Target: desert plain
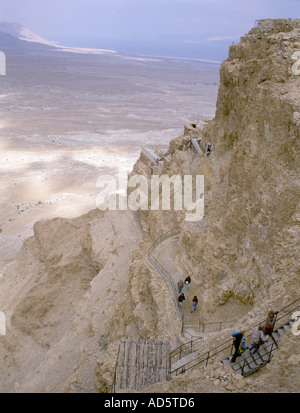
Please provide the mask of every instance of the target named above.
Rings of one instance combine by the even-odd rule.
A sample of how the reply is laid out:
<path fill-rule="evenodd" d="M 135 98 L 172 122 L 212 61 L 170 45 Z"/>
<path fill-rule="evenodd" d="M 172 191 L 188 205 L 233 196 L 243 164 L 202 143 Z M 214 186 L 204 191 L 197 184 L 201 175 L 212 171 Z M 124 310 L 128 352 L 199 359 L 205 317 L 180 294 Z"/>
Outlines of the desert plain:
<path fill-rule="evenodd" d="M 115 51 L 58 47 L 19 39 L 6 33 L 0 33 L 0 49 L 6 55 L 6 74 L 0 78 L 0 277 L 14 260 L 24 240 L 32 235 L 34 222 L 55 217 L 75 217 L 96 208 L 97 180 L 102 174 L 114 174 L 130 170 L 139 156 L 142 147 L 148 148 L 167 147 L 171 140 L 182 133 L 184 124 L 212 118 L 215 112 L 215 105 L 219 83 L 219 67 L 218 63 L 145 56 L 122 55 Z"/>

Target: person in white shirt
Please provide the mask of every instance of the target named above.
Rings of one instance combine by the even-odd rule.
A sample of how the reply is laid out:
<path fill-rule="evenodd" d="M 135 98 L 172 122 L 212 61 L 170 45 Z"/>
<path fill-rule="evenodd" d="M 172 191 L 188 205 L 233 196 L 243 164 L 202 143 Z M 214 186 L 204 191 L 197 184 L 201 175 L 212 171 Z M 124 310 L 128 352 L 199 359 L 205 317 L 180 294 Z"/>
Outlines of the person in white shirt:
<path fill-rule="evenodd" d="M 255 354 L 258 350 L 261 345 L 268 340 L 269 337 L 263 333 L 264 328 L 260 325 L 257 327 L 255 327 L 251 330 L 253 331 L 252 336 L 253 343 L 249 349 L 249 351 L 252 351 L 254 348 L 253 354 Z"/>

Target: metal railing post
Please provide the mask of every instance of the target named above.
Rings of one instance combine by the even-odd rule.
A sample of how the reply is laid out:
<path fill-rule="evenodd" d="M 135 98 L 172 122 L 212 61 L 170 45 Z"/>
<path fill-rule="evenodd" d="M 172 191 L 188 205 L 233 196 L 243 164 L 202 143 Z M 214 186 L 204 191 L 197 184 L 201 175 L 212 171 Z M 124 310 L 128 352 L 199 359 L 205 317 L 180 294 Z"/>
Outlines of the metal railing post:
<path fill-rule="evenodd" d="M 271 359 L 272 352 L 274 344 L 275 343 L 272 343 L 270 352 L 269 353 L 268 361 L 267 362 L 269 363 Z"/>
<path fill-rule="evenodd" d="M 183 332 L 184 328 L 182 313 L 182 309 L 178 305 L 176 298 L 176 292 L 177 290 L 173 278 L 168 272 L 152 255 L 152 253 L 157 246 L 164 240 L 181 232 L 176 229 L 169 232 L 160 237 L 150 249 L 148 253 L 148 259 L 151 263 L 168 282 L 170 286 L 176 301 L 176 308 L 181 320 L 181 333 Z M 186 363 L 181 367 L 176 369 L 173 373 L 177 374 L 181 374 L 194 367 L 194 361 L 203 358 L 197 364 L 206 362 L 207 367 L 210 358 L 212 357 L 210 353 L 217 350 L 221 346 L 217 346 L 206 353 L 199 355 L 194 359 Z M 275 312 L 275 318 L 274 327 L 276 322 L 292 312 L 294 310 L 300 308 L 300 297 L 293 302 L 289 304 L 285 307 Z M 191 353 L 194 347 L 194 338 L 189 333 L 191 339 L 186 349 L 190 348 Z M 178 352 L 181 358 L 184 351 L 182 345 L 173 353 L 175 357 Z M 206 324 L 199 321 L 199 330 L 204 330 L 201 332 L 205 333 Z M 278 318 L 278 314 L 283 312 L 294 304 L 294 308 Z M 217 323 L 209 323 L 212 324 L 219 324 L 219 333 L 224 325 L 222 321 Z M 230 355 L 233 351 L 233 342 L 226 347 L 226 350 L 230 348 Z M 269 353 L 268 362 L 271 360 L 274 342 Z M 247 362 L 245 357 L 242 368 L 242 372 L 243 374 Z M 225 347 L 223 349 L 213 354 L 213 356 L 225 350 Z M 172 356 L 170 353 L 170 366 L 172 361 Z M 298 303 L 296 307 L 294 303 Z M 227 344 L 230 340 L 226 341 Z M 262 320 L 259 324 L 263 322 Z M 276 341 L 275 344 L 277 346 Z"/>
<path fill-rule="evenodd" d="M 278 311 L 276 311 L 275 314 L 275 318 L 273 330 L 275 328 L 276 320 L 277 322 Z"/>
<path fill-rule="evenodd" d="M 246 362 L 246 358 L 245 358 L 243 363 L 242 370 L 242 375 L 243 375 Z"/>
<path fill-rule="evenodd" d="M 210 352 L 209 350 L 206 361 L 206 367 L 208 365 L 208 361 L 210 357 Z"/>

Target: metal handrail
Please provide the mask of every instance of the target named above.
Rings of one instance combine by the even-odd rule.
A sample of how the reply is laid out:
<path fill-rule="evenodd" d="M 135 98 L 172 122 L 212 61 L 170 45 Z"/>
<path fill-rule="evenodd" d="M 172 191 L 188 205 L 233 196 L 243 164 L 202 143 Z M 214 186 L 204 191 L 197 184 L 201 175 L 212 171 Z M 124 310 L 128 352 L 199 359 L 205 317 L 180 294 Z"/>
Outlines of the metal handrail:
<path fill-rule="evenodd" d="M 223 322 L 221 320 L 220 322 L 216 322 L 204 323 L 205 322 L 201 323 L 201 326 L 203 326 L 203 332 L 202 330 L 203 334 L 205 331 L 205 327 L 211 325 L 219 325 L 219 329 L 218 332 L 220 332 L 223 326 L 224 330 L 226 328 Z"/>
<path fill-rule="evenodd" d="M 177 375 L 182 373 L 193 368 L 198 365 L 204 363 L 206 360 L 206 366 L 209 360 L 215 356 L 226 350 L 232 349 L 232 341 L 231 338 L 220 345 L 213 348 L 204 354 L 200 355 L 181 366 L 172 371 L 171 370 L 171 374 L 175 374 Z M 300 297 L 298 299 L 278 311 L 277 315 L 291 306 L 296 303 L 299 303 L 289 311 L 279 318 L 277 317 L 276 322 L 281 319 L 292 313 L 296 309 L 300 308 Z M 245 339 L 252 335 L 251 333 L 246 336 L 245 334 Z M 258 326 L 264 322 L 264 319 L 263 321 L 254 326 Z M 253 329 L 250 327 L 245 333 Z M 273 352 L 273 347 L 272 350 Z"/>
<path fill-rule="evenodd" d="M 196 349 L 199 343 L 202 342 L 202 337 L 198 337 L 194 339 L 177 347 L 174 350 L 170 352 L 170 367 L 176 356 L 180 355 L 179 356 L 178 359 L 182 358 L 183 356 L 194 352 Z"/>
<path fill-rule="evenodd" d="M 271 343 L 266 345 L 266 347 L 264 347 L 264 350 L 267 350 L 269 348 L 271 349 L 267 351 L 266 352 L 265 356 L 268 356 L 267 360 L 263 360 L 263 362 L 250 370 L 251 371 L 257 370 L 266 364 L 270 362 L 273 351 L 275 351 L 277 348 L 278 347 L 276 343 L 274 342 Z M 245 369 L 245 367 L 248 365 L 250 368 L 250 363 L 248 363 L 249 358 L 252 362 L 253 359 L 251 353 L 250 355 L 244 358 L 241 368 L 241 374 L 244 375 Z M 239 363 L 237 362 L 232 364 L 234 365 L 233 366 Z"/>
<path fill-rule="evenodd" d="M 153 255 L 153 252 L 162 242 L 171 237 L 177 235 L 181 232 L 179 228 L 174 228 L 167 232 L 163 234 L 157 239 L 148 252 L 148 260 L 156 269 L 166 280 L 169 284 L 174 297 L 176 309 L 180 319 L 181 327 L 181 334 L 185 336 L 184 325 L 184 321 L 182 308 L 178 306 L 177 293 L 177 289 L 172 276 L 163 266 Z M 224 324 L 221 322 L 214 323 L 201 323 L 204 326 L 203 331 L 204 332 L 206 324 L 207 325 L 219 324 L 219 332 L 222 327 L 225 328 Z M 193 338 L 189 342 L 179 346 L 172 351 L 176 351 L 176 349 L 186 345 L 191 345 L 191 342 L 196 340 Z M 202 338 L 197 337 L 197 340 L 199 343 Z"/>
<path fill-rule="evenodd" d="M 171 288 L 175 301 L 176 308 L 181 322 L 181 333 L 183 333 L 184 327 L 183 313 L 181 308 L 178 306 L 176 288 L 173 278 L 171 275 L 152 254 L 155 248 L 165 240 L 180 233 L 180 229 L 175 228 L 160 236 L 148 252 L 148 259 L 159 272 L 168 282 Z M 230 348 L 232 351 L 232 340 L 230 339 L 223 344 L 212 349 L 203 355 L 198 356 L 194 359 L 184 364 L 173 371 L 170 374 L 176 373 L 176 375 L 186 371 L 205 361 L 206 361 L 206 365 L 210 359 L 220 353 Z M 200 343 L 200 338 L 191 341 L 180 346 L 173 350 L 174 354 L 170 353 L 170 367 L 171 365 L 171 360 L 179 354 L 182 354 L 183 348 L 187 347 L 192 349 L 195 342 Z M 287 309 L 300 300 L 300 299 L 297 299 L 280 310 L 280 314 Z M 276 321 L 281 319 L 291 312 L 291 310 L 278 318 L 278 311 L 276 314 Z M 225 327 L 223 323 L 219 322 L 219 332 L 222 326 Z M 197 360 L 204 356 L 205 357 L 195 364 L 192 364 Z M 204 324 L 204 329 L 206 324 L 218 324 L 218 323 L 208 323 Z M 247 338 L 252 334 L 250 333 L 244 338 Z M 273 346 L 270 352 L 270 357 L 273 350 Z M 253 329 L 249 329 L 245 331 L 248 332 Z M 263 321 L 258 324 L 259 326 Z M 214 351 L 218 349 L 215 353 Z M 300 305 L 296 308 L 300 307 Z"/>
<path fill-rule="evenodd" d="M 152 254 L 148 254 L 148 259 L 149 261 L 166 280 L 169 284 L 174 297 L 176 309 L 180 319 L 181 325 L 181 334 L 184 328 L 183 323 L 183 314 L 182 309 L 178 306 L 178 302 L 176 292 L 176 287 L 173 279 L 169 272 L 161 265 L 159 261 L 154 258 Z"/>
<path fill-rule="evenodd" d="M 143 147 L 142 146 L 142 151 L 153 160 L 157 163 L 162 160 L 163 160 L 163 157 L 156 156 L 151 153 L 150 151 Z"/>
<path fill-rule="evenodd" d="M 300 301 L 300 298 L 297 299 L 291 303 L 281 309 L 278 313 L 280 312 L 280 313 L 284 311 L 291 306 L 297 302 L 299 302 Z M 281 319 L 286 315 L 292 313 L 290 312 L 294 311 L 295 307 L 294 309 L 293 307 L 293 310 L 291 310 L 286 313 L 279 318 L 277 316 L 277 321 Z M 297 309 L 300 305 L 300 302 L 298 305 L 298 307 L 296 307 Z"/>
<path fill-rule="evenodd" d="M 173 228 L 173 229 L 163 234 L 157 239 L 148 252 L 148 260 L 157 270 L 162 276 L 169 284 L 174 297 L 176 309 L 180 319 L 181 327 L 181 334 L 183 331 L 184 325 L 183 318 L 183 314 L 182 310 L 178 305 L 176 290 L 176 286 L 172 276 L 152 254 L 154 250 L 159 245 L 164 241 L 169 238 L 176 235 L 180 234 L 180 230 L 177 228 Z"/>
<path fill-rule="evenodd" d="M 180 233 L 181 232 L 179 228 L 177 227 L 176 227 L 166 233 L 164 233 L 158 238 L 157 239 L 148 252 L 148 255 L 152 253 L 154 249 L 156 249 L 158 245 L 159 245 L 165 240 Z"/>

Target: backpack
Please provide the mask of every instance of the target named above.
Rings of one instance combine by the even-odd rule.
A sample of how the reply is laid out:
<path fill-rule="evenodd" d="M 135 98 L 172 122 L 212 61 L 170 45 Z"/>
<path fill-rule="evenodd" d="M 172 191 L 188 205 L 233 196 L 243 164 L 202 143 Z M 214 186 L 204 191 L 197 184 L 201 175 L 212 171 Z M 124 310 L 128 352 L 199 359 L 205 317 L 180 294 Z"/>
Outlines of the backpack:
<path fill-rule="evenodd" d="M 241 354 L 245 351 L 244 340 L 243 342 L 244 338 L 243 336 L 239 345 L 239 349 L 238 350 L 239 354 Z"/>

